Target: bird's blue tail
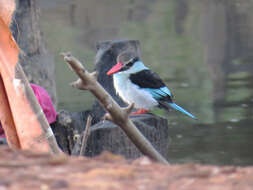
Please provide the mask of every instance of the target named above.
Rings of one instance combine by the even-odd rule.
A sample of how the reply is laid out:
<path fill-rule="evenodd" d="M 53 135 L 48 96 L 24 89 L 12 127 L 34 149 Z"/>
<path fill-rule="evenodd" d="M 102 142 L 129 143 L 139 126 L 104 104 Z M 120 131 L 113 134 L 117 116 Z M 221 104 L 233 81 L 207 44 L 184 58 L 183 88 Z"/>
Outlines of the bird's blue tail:
<path fill-rule="evenodd" d="M 188 112 L 178 105 L 174 103 L 168 103 L 168 104 L 170 107 L 183 113 L 186 115 L 188 115 L 190 117 L 194 119 L 197 119 L 195 116 Z"/>

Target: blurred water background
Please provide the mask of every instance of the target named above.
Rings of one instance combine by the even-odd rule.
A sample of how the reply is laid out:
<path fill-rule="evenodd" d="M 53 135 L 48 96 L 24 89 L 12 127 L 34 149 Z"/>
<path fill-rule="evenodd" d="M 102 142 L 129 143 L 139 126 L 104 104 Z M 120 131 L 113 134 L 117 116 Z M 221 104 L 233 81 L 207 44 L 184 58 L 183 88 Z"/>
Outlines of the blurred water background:
<path fill-rule="evenodd" d="M 56 77 L 58 101 L 58 109 L 66 109 L 72 111 L 77 111 L 89 109 L 94 99 L 89 93 L 72 88 L 68 84 L 77 78 L 58 54 L 63 51 L 70 51 L 81 60 L 84 61 L 89 70 L 93 70 L 93 65 L 95 53 L 95 42 L 100 41 L 118 39 L 136 39 L 141 41 L 142 56 L 143 62 L 163 78 L 174 95 L 177 103 L 196 115 L 200 120 L 194 121 L 176 112 L 166 113 L 156 109 L 155 113 L 168 118 L 170 130 L 169 161 L 173 163 L 191 162 L 224 165 L 253 165 L 253 125 L 252 115 L 253 109 L 253 17 L 252 13 L 253 0 L 134 0 L 40 0 L 41 14 L 41 28 L 48 47 L 55 57 L 56 67 Z"/>

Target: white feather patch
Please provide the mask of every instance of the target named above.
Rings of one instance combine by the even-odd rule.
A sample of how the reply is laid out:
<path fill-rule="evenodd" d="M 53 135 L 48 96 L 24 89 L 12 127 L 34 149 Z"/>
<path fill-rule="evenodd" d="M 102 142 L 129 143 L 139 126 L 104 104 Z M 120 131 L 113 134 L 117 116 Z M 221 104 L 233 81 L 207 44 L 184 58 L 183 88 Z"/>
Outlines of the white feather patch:
<path fill-rule="evenodd" d="M 124 101 L 129 104 L 134 103 L 135 107 L 136 108 L 140 109 L 141 108 L 149 110 L 153 108 L 158 105 L 158 103 L 152 96 L 149 92 L 140 88 L 129 80 L 127 75 L 114 74 L 113 77 L 114 87 L 116 91 L 116 92 L 123 100 Z"/>

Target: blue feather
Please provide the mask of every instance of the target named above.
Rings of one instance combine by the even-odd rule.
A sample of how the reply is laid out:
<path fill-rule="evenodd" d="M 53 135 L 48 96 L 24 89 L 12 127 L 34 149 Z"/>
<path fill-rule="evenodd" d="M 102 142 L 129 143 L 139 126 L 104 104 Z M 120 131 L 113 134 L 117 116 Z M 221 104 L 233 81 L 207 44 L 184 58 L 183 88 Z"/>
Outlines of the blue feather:
<path fill-rule="evenodd" d="M 154 97 L 152 98 L 159 99 L 163 97 L 165 97 L 169 95 L 169 96 L 173 96 L 172 95 L 170 91 L 167 87 L 162 87 L 158 89 L 148 88 L 144 88 L 144 90 L 146 90 Z"/>
<path fill-rule="evenodd" d="M 183 113 L 194 119 L 197 119 L 195 116 L 188 112 L 178 105 L 174 103 L 168 103 L 168 104 L 170 107 Z"/>
<path fill-rule="evenodd" d="M 143 89 L 146 90 L 152 95 L 154 99 L 158 100 L 169 95 L 169 96 L 173 96 L 172 95 L 169 89 L 165 86 L 166 87 L 162 87 L 158 89 L 146 88 Z M 170 107 L 183 113 L 194 119 L 198 119 L 196 117 L 178 105 L 174 103 L 171 103 L 167 102 L 166 105 L 167 103 Z"/>

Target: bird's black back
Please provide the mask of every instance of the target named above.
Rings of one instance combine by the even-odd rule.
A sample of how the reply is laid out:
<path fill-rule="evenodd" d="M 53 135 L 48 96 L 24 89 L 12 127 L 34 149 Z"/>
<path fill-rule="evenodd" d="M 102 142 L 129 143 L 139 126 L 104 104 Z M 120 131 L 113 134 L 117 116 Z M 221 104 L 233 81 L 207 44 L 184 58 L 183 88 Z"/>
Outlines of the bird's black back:
<path fill-rule="evenodd" d="M 132 82 L 137 85 L 141 88 L 151 88 L 158 89 L 162 87 L 167 86 L 165 84 L 157 74 L 148 69 L 146 69 L 139 72 L 132 74 L 131 73 L 129 78 L 131 81 Z"/>

